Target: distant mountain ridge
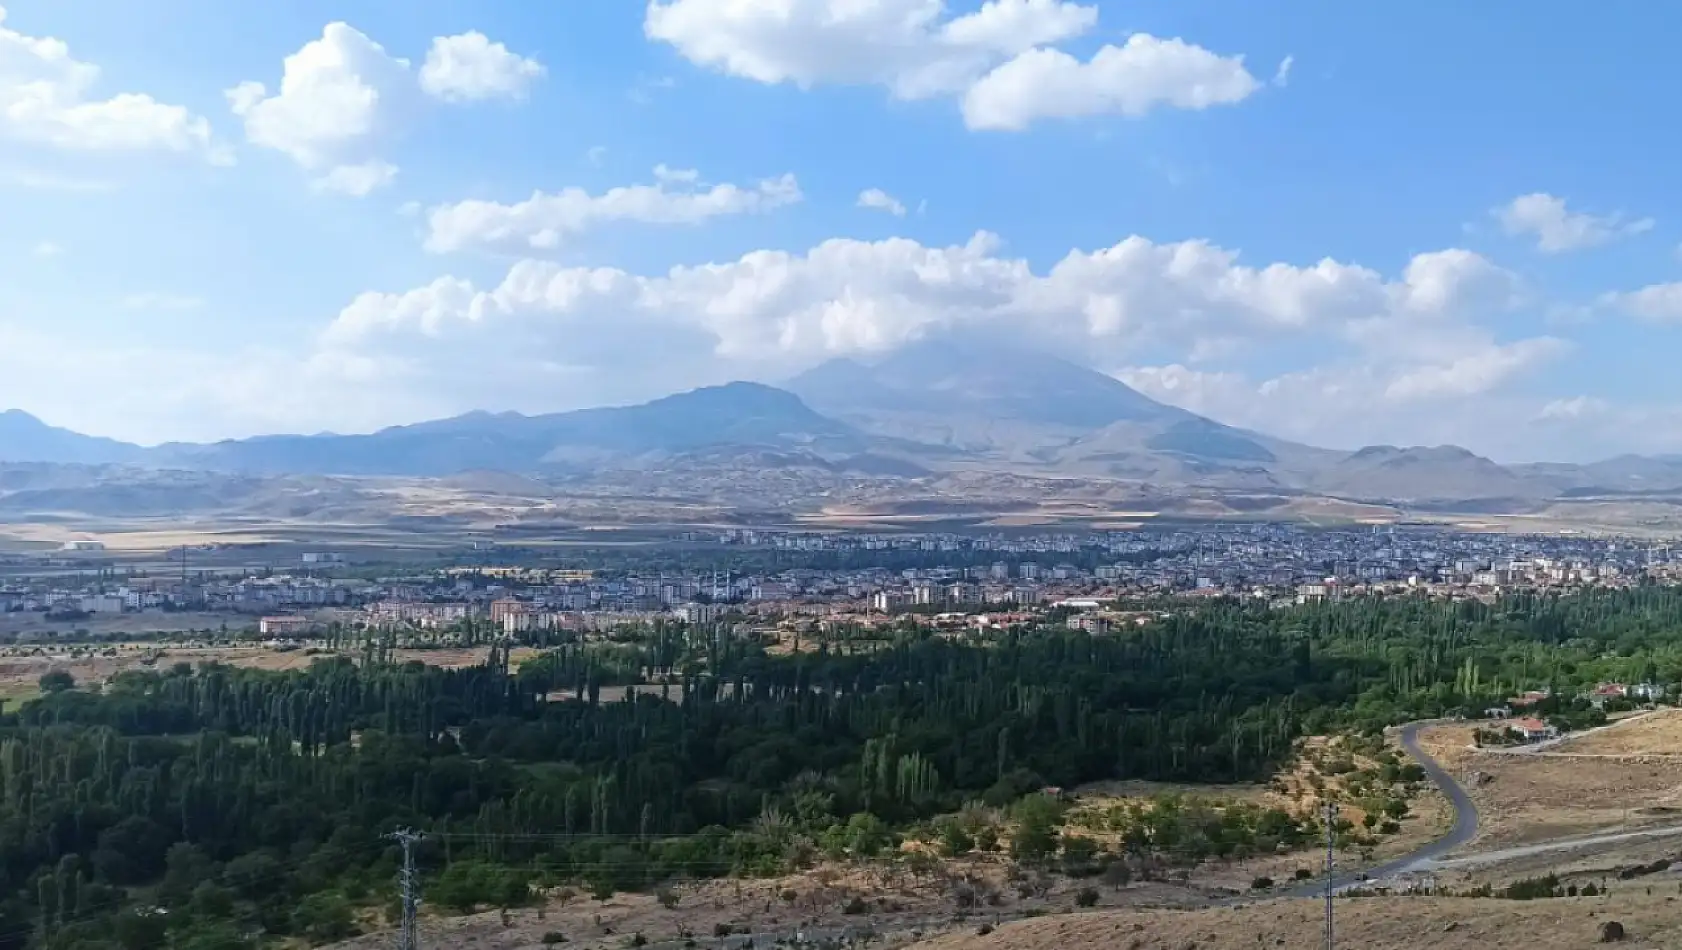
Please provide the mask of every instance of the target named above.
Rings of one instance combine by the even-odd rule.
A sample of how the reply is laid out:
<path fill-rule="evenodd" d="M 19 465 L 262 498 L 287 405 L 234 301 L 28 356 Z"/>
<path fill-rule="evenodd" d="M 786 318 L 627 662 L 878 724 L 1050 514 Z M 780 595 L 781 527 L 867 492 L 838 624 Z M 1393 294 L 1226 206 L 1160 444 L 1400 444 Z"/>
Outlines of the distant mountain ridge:
<path fill-rule="evenodd" d="M 11 409 L 0 412 L 0 461 L 34 461 L 76 464 L 115 464 L 138 460 L 146 450 L 138 446 L 112 439 L 85 435 L 63 428 L 51 426 L 22 410 Z"/>
<path fill-rule="evenodd" d="M 757 383 L 738 382 L 676 394 L 635 406 L 597 408 L 542 415 L 474 412 L 451 418 L 383 429 L 366 435 L 270 436 L 205 445 L 160 447 L 157 460 L 183 467 L 276 474 L 287 473 L 443 476 L 475 469 L 526 472 L 654 461 L 722 447 L 806 450 L 842 456 L 864 452 L 868 441 L 847 426 L 813 412 L 793 394 Z"/>
<path fill-rule="evenodd" d="M 536 415 L 481 411 L 359 435 L 276 435 L 204 444 L 171 444 L 148 448 L 53 427 L 17 409 L 0 414 L 0 461 L 115 465 L 247 475 L 448 477 L 474 472 L 582 478 L 615 471 L 693 473 L 798 469 L 871 478 L 911 479 L 940 472 L 1099 479 L 1139 484 L 1153 491 L 1188 489 L 1277 495 L 1312 494 L 1361 501 L 1437 503 L 1682 492 L 1682 458 L 1621 457 L 1587 465 L 1547 464 L 1504 466 L 1460 447 L 1369 446 L 1352 452 L 1321 449 L 1230 426 L 1154 400 L 1112 377 L 1049 354 L 971 341 L 921 341 L 873 360 L 835 359 L 800 374 L 781 387 L 743 381 L 702 388 L 635 405 Z"/>

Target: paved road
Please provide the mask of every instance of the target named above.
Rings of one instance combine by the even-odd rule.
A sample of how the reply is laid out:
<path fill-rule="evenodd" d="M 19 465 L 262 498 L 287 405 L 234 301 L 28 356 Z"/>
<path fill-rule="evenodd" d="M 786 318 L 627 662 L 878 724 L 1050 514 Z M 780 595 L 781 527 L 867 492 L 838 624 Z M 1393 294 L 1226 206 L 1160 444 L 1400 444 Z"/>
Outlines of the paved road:
<path fill-rule="evenodd" d="M 1632 831 L 1614 832 L 1552 840 L 1536 844 L 1517 846 L 1499 850 L 1479 852 L 1456 858 L 1428 862 L 1430 868 L 1473 867 L 1541 854 L 1653 838 L 1682 836 L 1682 826 L 1673 825 Z"/>
<path fill-rule="evenodd" d="M 1424 770 L 1429 778 L 1449 800 L 1455 811 L 1454 824 L 1443 836 L 1405 855 L 1368 868 L 1355 868 L 1335 874 L 1332 879 L 1333 891 L 1344 890 L 1369 880 L 1378 881 L 1400 873 L 1429 865 L 1448 853 L 1468 843 L 1476 836 L 1478 829 L 1477 809 L 1464 787 L 1445 769 L 1417 745 L 1418 730 L 1435 723 L 1426 721 L 1411 723 L 1399 727 L 1398 738 L 1402 747 Z M 1320 896 L 1325 893 L 1326 881 L 1323 877 L 1318 880 L 1302 884 L 1283 892 L 1285 896 L 1300 897 Z"/>
<path fill-rule="evenodd" d="M 1348 869 L 1333 875 L 1333 892 L 1345 890 L 1369 880 L 1377 881 L 1417 867 L 1428 865 L 1471 840 L 1477 835 L 1477 809 L 1461 784 L 1417 745 L 1417 732 L 1434 722 L 1416 722 L 1399 727 L 1398 738 L 1404 750 L 1416 760 L 1455 808 L 1455 823 L 1445 835 L 1403 856 L 1372 867 Z M 764 946 L 778 940 L 810 942 L 834 941 L 844 943 L 865 934 L 909 925 L 901 921 L 872 925 L 786 928 L 744 936 L 713 938 L 698 936 L 695 943 L 716 950 L 745 950 L 750 946 Z M 1242 894 L 1211 903 L 1228 906 L 1284 897 L 1306 898 L 1324 896 L 1327 882 L 1322 878 L 1286 889 Z M 996 918 L 1002 922 L 1023 918 L 1020 912 L 975 913 L 975 921 Z M 681 945 L 675 941 L 662 941 L 651 944 L 648 950 L 674 950 Z M 949 915 L 922 922 L 931 929 L 950 925 Z"/>

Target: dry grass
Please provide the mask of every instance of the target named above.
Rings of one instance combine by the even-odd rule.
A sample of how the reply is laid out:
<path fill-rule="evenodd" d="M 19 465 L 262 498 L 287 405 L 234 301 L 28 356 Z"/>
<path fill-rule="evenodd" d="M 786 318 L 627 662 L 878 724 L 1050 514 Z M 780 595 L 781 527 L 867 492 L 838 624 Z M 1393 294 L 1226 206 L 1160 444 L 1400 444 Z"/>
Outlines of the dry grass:
<path fill-rule="evenodd" d="M 87 637 L 133 637 L 160 636 L 168 632 L 198 630 L 213 631 L 221 629 L 225 625 L 230 628 L 255 626 L 255 617 L 206 612 L 174 612 L 149 611 L 136 613 L 100 614 L 72 621 L 61 620 L 47 621 L 38 612 L 0 614 L 0 634 L 15 635 L 30 635 L 50 632 L 61 638 L 68 639 L 85 630 Z"/>
<path fill-rule="evenodd" d="M 544 932 L 564 933 L 568 950 L 623 950 L 639 932 L 654 946 L 673 947 L 691 934 L 701 946 L 712 946 L 718 927 L 753 936 L 757 946 L 767 947 L 800 934 L 814 936 L 867 929 L 886 936 L 939 932 L 960 914 L 953 896 L 960 885 L 999 893 L 999 903 L 966 911 L 976 920 L 1031 912 L 1057 914 L 1074 911 L 1076 890 L 1088 883 L 1048 877 L 1048 892 L 1023 898 L 1006 879 L 1006 863 L 994 856 L 944 862 L 935 873 L 914 873 L 885 866 L 827 866 L 774 879 L 697 881 L 674 885 L 677 904 L 667 907 L 650 894 L 619 894 L 601 903 L 572 888 L 557 888 L 543 907 L 510 910 L 506 924 L 497 910 L 459 917 L 422 913 L 423 945 L 510 950 L 537 946 Z M 1136 884 L 1120 892 L 1103 888 L 1101 908 L 1147 902 L 1153 905 L 1188 905 L 1200 899 L 1193 891 L 1166 884 Z M 392 945 L 390 931 L 369 934 L 335 946 L 339 950 L 374 950 Z M 848 914 L 845 907 L 854 897 L 863 902 L 863 913 Z"/>
<path fill-rule="evenodd" d="M 1071 813 L 1070 830 L 1105 841 L 1109 836 L 1091 831 L 1082 820 L 1082 813 L 1100 815 L 1120 804 L 1148 807 L 1150 800 L 1161 795 L 1184 796 L 1218 806 L 1229 801 L 1279 809 L 1299 817 L 1313 816 L 1328 797 L 1341 803 L 1343 815 L 1358 825 L 1365 813 L 1353 800 L 1350 783 L 1361 775 L 1374 776 L 1380 764 L 1373 757 L 1354 751 L 1344 737 L 1320 737 L 1303 739 L 1297 758 L 1268 784 L 1200 785 L 1138 781 L 1094 782 L 1076 789 L 1077 806 Z M 1453 808 L 1434 786 L 1427 785 L 1409 800 L 1409 812 L 1395 834 L 1375 835 L 1370 847 L 1349 847 L 1339 855 L 1339 862 L 1369 864 L 1406 854 L 1443 835 L 1454 822 Z M 1282 883 L 1290 881 L 1301 868 L 1318 873 L 1323 859 L 1317 849 L 1283 854 L 1266 854 L 1234 861 L 1209 861 L 1189 871 L 1188 882 L 1193 887 L 1212 891 L 1245 892 L 1258 877 Z M 1335 774 L 1326 767 L 1336 760 L 1347 760 L 1356 770 Z"/>
<path fill-rule="evenodd" d="M 170 644 L 137 643 L 85 648 L 80 657 L 64 649 L 17 647 L 0 654 L 0 701 L 19 702 L 34 695 L 34 688 L 42 674 L 56 669 L 68 672 L 80 683 L 100 683 L 127 669 L 165 669 L 177 663 L 197 665 L 211 663 L 278 671 L 304 669 L 315 661 L 336 655 L 332 652 L 298 650 L 282 651 L 255 645 L 229 646 L 186 646 Z M 394 658 L 400 662 L 416 661 L 448 668 L 460 668 L 483 663 L 490 647 L 425 650 L 397 650 Z M 514 648 L 510 660 L 514 667 L 541 651 L 529 648 Z M 336 654 L 351 657 L 360 656 L 359 652 L 346 650 Z"/>
<path fill-rule="evenodd" d="M 1675 819 L 1672 810 L 1682 806 L 1682 758 L 1588 758 L 1543 754 L 1514 755 L 1483 752 L 1468 748 L 1472 725 L 1458 724 L 1424 731 L 1420 744 L 1461 779 L 1480 810 L 1480 832 L 1472 850 L 1486 850 Z M 1621 730 L 1641 727 L 1645 720 L 1577 740 L 1583 742 L 1613 743 Z"/>
<path fill-rule="evenodd" d="M 1612 727 L 1595 731 L 1581 737 L 1565 741 L 1550 749 L 1551 753 L 1583 755 L 1632 756 L 1682 756 L 1682 709 L 1666 708 L 1626 720 Z"/>
<path fill-rule="evenodd" d="M 1626 929 L 1628 945 L 1641 948 L 1682 946 L 1682 906 L 1674 898 L 1630 893 L 1610 897 L 1528 901 L 1398 897 L 1342 900 L 1337 907 L 1339 945 L 1372 950 L 1562 950 L 1596 945 L 1601 923 L 1615 919 Z M 1192 911 L 1125 911 L 1076 914 L 1011 922 L 982 937 L 971 927 L 914 944 L 920 950 L 1065 950 L 1072 947 L 1110 947 L 1122 950 L 1252 950 L 1277 947 L 1302 948 L 1320 945 L 1323 905 L 1310 899 Z"/>

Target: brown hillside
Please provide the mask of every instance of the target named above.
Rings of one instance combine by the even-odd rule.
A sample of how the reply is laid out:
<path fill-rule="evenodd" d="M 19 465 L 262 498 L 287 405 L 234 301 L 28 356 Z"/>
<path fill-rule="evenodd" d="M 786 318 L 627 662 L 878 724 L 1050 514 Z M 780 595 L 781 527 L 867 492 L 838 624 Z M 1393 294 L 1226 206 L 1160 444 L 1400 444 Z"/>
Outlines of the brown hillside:
<path fill-rule="evenodd" d="M 1682 947 L 1682 901 L 1671 897 L 1634 892 L 1609 897 L 1524 901 L 1490 899 L 1390 897 L 1340 900 L 1337 905 L 1337 936 L 1339 946 L 1369 950 L 1558 950 L 1592 947 L 1599 941 L 1601 924 L 1617 920 L 1626 931 L 1625 947 Z M 1323 904 L 1312 900 L 1293 900 L 1231 908 L 1193 911 L 1098 912 L 1038 918 L 1006 924 L 983 936 L 973 929 L 947 934 L 915 944 L 916 950 L 1066 950 L 1073 947 L 1103 947 L 1121 950 L 1255 950 L 1259 948 L 1300 948 L 1321 946 Z"/>

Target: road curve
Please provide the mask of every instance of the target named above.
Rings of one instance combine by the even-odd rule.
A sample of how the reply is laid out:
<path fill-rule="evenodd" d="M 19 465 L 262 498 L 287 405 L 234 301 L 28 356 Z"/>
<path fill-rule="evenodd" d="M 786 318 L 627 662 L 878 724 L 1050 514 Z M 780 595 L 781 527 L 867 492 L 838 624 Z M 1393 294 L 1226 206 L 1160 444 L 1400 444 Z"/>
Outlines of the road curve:
<path fill-rule="evenodd" d="M 1418 745 L 1418 731 L 1439 721 L 1434 720 L 1409 723 L 1398 728 L 1398 739 L 1401 746 L 1424 770 L 1428 777 L 1449 800 L 1455 811 L 1454 823 L 1444 835 L 1407 854 L 1368 868 L 1355 868 L 1335 874 L 1332 879 L 1332 890 L 1337 891 L 1349 888 L 1367 880 L 1380 880 L 1425 865 L 1470 842 L 1478 833 L 1478 815 L 1476 807 L 1466 790 L 1452 775 Z M 1324 895 L 1327 881 L 1323 877 L 1284 891 L 1285 896 L 1300 897 Z"/>

